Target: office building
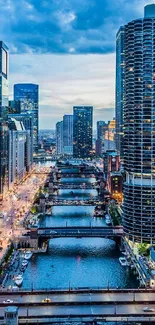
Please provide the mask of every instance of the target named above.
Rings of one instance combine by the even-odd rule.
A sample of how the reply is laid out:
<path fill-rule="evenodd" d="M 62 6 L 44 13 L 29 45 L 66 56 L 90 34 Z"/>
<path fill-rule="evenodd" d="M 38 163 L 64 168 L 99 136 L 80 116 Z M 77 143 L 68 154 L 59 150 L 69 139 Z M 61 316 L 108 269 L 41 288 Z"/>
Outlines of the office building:
<path fill-rule="evenodd" d="M 56 127 L 56 152 L 58 155 L 62 155 L 63 153 L 63 121 L 59 121 L 61 122 L 57 122 Z"/>
<path fill-rule="evenodd" d="M 20 114 L 10 114 L 8 115 L 8 119 L 12 118 L 15 119 L 20 122 L 23 123 L 26 133 L 25 151 L 25 163 L 26 171 L 29 172 L 30 172 L 33 166 L 33 113 L 28 112 L 24 112 Z"/>
<path fill-rule="evenodd" d="M 91 106 L 74 106 L 73 109 L 73 157 L 76 158 L 87 158 L 91 156 L 92 148 L 92 137 L 93 117 L 93 107 Z"/>
<path fill-rule="evenodd" d="M 154 46 L 155 24 L 155 5 L 149 5 L 145 7 L 145 14 L 144 18 L 134 20 L 124 26 L 124 50 L 125 56 L 124 99 L 124 161 L 125 181 L 123 186 L 124 190 L 123 221 L 124 232 L 128 238 L 134 242 L 143 242 L 151 244 L 155 244 L 155 103 L 155 55 Z"/>
<path fill-rule="evenodd" d="M 107 125 L 108 126 L 105 121 L 97 121 L 97 133 L 96 148 L 96 155 L 100 157 L 101 157 L 103 152 L 104 152 L 104 145 L 105 137 L 105 133 L 107 129 Z"/>
<path fill-rule="evenodd" d="M 108 189 L 111 194 L 111 197 L 116 200 L 120 202 L 122 202 L 123 196 L 122 198 L 123 182 L 123 177 L 120 171 L 115 171 L 117 172 L 111 172 L 109 173 L 107 182 L 108 184 Z"/>
<path fill-rule="evenodd" d="M 8 111 L 9 114 L 17 114 L 15 113 L 20 114 L 21 110 L 21 102 L 18 100 L 19 101 L 9 100 L 9 104 Z"/>
<path fill-rule="evenodd" d="M 39 93 L 39 86 L 35 84 L 15 84 L 14 87 L 14 101 L 16 102 L 20 101 L 20 113 L 27 112 L 33 113 L 33 143 L 34 153 L 37 153 L 38 149 L 38 134 L 39 122 L 38 118 L 39 110 L 39 97 L 38 99 Z"/>
<path fill-rule="evenodd" d="M 0 44 L 0 201 L 1 199 L 2 201 L 4 192 L 7 190 L 8 186 L 8 125 L 7 121 L 8 107 L 8 72 L 9 74 L 8 67 L 8 57 L 9 55 L 7 46 L 1 41 Z"/>
<path fill-rule="evenodd" d="M 105 152 L 107 150 L 114 150 L 116 149 L 115 138 L 115 134 L 116 128 L 115 119 L 111 120 L 113 121 L 109 121 L 107 128 L 106 132 L 105 130 L 104 143 L 104 148 Z"/>
<path fill-rule="evenodd" d="M 116 148 L 118 152 L 119 152 L 122 159 L 123 159 L 123 131 L 124 133 L 123 126 L 123 117 L 124 97 L 124 75 L 125 77 L 124 71 L 125 67 L 124 56 L 124 27 L 120 27 L 120 28 L 116 36 L 116 109 L 115 113 L 116 121 Z"/>
<path fill-rule="evenodd" d="M 64 115 L 63 118 L 63 153 L 66 155 L 73 155 L 73 115 Z"/>
<path fill-rule="evenodd" d="M 107 180 L 109 174 L 112 172 L 118 172 L 120 168 L 120 157 L 117 151 L 115 150 L 107 150 L 103 155 L 103 166 L 104 176 Z"/>
<path fill-rule="evenodd" d="M 16 183 L 18 184 L 23 178 L 24 177 L 26 172 L 25 163 L 25 150 L 26 136 L 26 132 L 23 123 L 13 118 L 9 118 L 8 124 L 9 128 L 9 143 L 8 150 L 9 148 L 8 160 L 9 164 L 7 165 L 9 166 L 8 171 L 8 179 L 9 189 Z"/>

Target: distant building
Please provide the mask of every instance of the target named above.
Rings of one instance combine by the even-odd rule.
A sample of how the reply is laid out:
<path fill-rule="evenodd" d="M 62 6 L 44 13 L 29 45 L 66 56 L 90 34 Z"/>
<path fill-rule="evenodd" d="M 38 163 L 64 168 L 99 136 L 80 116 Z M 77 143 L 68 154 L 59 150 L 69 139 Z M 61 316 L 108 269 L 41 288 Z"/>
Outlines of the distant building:
<path fill-rule="evenodd" d="M 1 41 L 0 44 L 0 201 L 1 199 L 2 201 L 4 192 L 8 189 L 8 125 L 7 121 L 8 107 L 8 73 L 9 75 L 8 66 L 8 55 L 9 55 L 7 46 Z"/>
<path fill-rule="evenodd" d="M 14 101 L 16 102 L 20 101 L 20 113 L 27 112 L 33 113 L 33 143 L 34 153 L 37 153 L 38 147 L 38 140 L 39 116 L 39 86 L 35 84 L 15 84 L 14 87 Z"/>
<path fill-rule="evenodd" d="M 114 150 L 116 149 L 115 140 L 115 119 L 114 119 L 108 123 L 107 131 L 105 131 L 105 135 L 104 146 L 105 151 L 108 150 Z"/>
<path fill-rule="evenodd" d="M 9 165 L 9 188 L 15 183 L 19 183 L 23 178 L 25 174 L 26 170 L 25 165 L 25 150 L 26 136 L 26 132 L 23 123 L 16 120 L 17 119 L 10 118 L 9 121 L 9 153 L 8 157 Z"/>
<path fill-rule="evenodd" d="M 120 28 L 116 36 L 116 111 L 115 109 L 116 115 L 115 113 L 116 119 L 116 146 L 117 152 L 118 150 L 122 159 L 123 157 L 123 131 L 124 133 L 123 126 L 124 123 L 123 118 L 123 111 L 125 98 L 124 93 L 124 87 L 125 67 L 125 63 L 124 42 L 124 27 L 120 27 Z"/>
<path fill-rule="evenodd" d="M 91 106 L 74 106 L 73 109 L 73 157 L 76 158 L 87 158 L 91 156 L 92 148 L 92 137 L 93 117 L 93 107 Z"/>
<path fill-rule="evenodd" d="M 26 131 L 26 135 L 25 152 L 25 163 L 26 171 L 29 172 L 31 171 L 33 164 L 33 118 L 33 113 L 28 112 L 24 112 L 20 114 L 9 114 L 8 116 L 9 120 L 11 118 L 15 119 L 20 122 L 22 122 Z"/>
<path fill-rule="evenodd" d="M 21 104 L 20 100 L 17 101 L 13 100 L 9 100 L 9 104 L 8 113 L 11 114 L 17 114 L 15 113 L 20 114 L 21 110 Z"/>
<path fill-rule="evenodd" d="M 57 123 L 56 126 L 56 152 L 58 155 L 62 155 L 63 153 L 63 121 L 61 121 Z"/>
<path fill-rule="evenodd" d="M 100 157 L 101 156 L 103 151 L 104 151 L 104 147 L 105 133 L 107 129 L 107 125 L 105 121 L 97 121 L 97 133 L 96 148 L 96 155 Z"/>
<path fill-rule="evenodd" d="M 66 155 L 73 155 L 73 115 L 64 115 L 63 118 L 63 153 Z"/>

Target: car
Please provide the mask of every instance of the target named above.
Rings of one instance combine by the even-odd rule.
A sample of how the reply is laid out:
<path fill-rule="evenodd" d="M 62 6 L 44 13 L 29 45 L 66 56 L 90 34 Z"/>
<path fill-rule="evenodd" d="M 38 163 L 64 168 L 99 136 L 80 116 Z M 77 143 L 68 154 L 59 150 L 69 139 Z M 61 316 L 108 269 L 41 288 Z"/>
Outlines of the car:
<path fill-rule="evenodd" d="M 145 312 L 154 312 L 155 310 L 152 308 L 148 307 L 144 307 L 143 310 Z"/>
<path fill-rule="evenodd" d="M 7 299 L 8 300 L 4 300 L 3 303 L 13 303 L 13 300 Z"/>
<path fill-rule="evenodd" d="M 42 303 L 50 303 L 51 301 L 51 299 L 50 298 L 46 298 L 42 300 Z"/>

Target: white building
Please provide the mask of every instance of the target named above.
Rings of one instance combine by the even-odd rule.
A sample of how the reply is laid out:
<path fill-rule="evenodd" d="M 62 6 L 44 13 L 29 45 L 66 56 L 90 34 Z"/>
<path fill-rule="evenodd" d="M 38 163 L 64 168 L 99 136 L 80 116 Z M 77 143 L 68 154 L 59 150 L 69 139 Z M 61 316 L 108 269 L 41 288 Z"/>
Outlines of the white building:
<path fill-rule="evenodd" d="M 11 118 L 9 121 L 9 166 L 8 171 L 9 185 L 9 189 L 15 183 L 17 183 L 21 181 L 24 176 L 26 172 L 25 161 L 25 148 L 27 132 L 26 132 L 22 122 L 18 121 L 15 119 Z"/>

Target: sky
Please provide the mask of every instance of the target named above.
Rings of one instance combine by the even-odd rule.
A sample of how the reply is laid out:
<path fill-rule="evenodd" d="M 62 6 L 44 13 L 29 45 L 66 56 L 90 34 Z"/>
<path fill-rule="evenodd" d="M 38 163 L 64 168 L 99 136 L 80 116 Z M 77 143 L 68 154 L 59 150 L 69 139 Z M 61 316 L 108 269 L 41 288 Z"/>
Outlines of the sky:
<path fill-rule="evenodd" d="M 12 99 L 13 93 L 13 84 L 25 82 L 39 84 L 40 90 L 40 129 L 47 129 L 54 128 L 57 121 L 62 119 L 63 114 L 71 114 L 73 105 L 94 105 L 94 124 L 99 120 L 109 120 L 113 118 L 115 110 L 115 39 L 118 28 L 135 18 L 143 17 L 143 6 L 151 2 L 147 0 L 54 0 L 0 0 L 0 20 L 1 24 L 0 31 L 0 38 L 8 45 L 10 52 L 10 75 L 9 79 L 10 89 L 10 99 Z"/>

